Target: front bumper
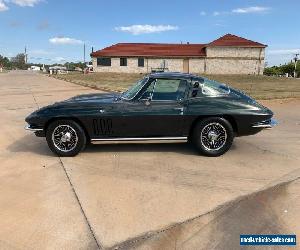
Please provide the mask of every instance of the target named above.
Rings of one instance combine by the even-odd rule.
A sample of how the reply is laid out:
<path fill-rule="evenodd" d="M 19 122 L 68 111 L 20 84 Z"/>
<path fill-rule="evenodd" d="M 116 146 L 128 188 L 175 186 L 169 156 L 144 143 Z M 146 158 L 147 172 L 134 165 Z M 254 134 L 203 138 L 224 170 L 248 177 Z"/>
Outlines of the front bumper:
<path fill-rule="evenodd" d="M 34 126 L 28 124 L 25 126 L 25 130 L 32 132 L 38 137 L 45 137 L 45 130 L 43 128 Z"/>
<path fill-rule="evenodd" d="M 270 129 L 277 125 L 278 123 L 275 119 L 271 118 L 273 119 L 265 120 L 267 121 L 258 122 L 252 125 L 252 128 Z"/>
<path fill-rule="evenodd" d="M 38 132 L 43 131 L 43 128 L 39 128 L 31 126 L 32 125 L 27 124 L 24 128 L 26 130 L 33 132 Z"/>

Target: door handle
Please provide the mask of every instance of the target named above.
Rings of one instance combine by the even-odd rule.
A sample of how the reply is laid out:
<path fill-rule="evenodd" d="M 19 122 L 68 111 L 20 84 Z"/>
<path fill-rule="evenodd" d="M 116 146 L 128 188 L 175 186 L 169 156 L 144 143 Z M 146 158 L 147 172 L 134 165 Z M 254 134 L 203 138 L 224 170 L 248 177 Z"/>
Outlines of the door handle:
<path fill-rule="evenodd" d="M 180 111 L 180 115 L 183 115 L 184 108 L 182 107 L 178 108 L 174 108 L 174 110 L 176 110 Z"/>
<path fill-rule="evenodd" d="M 174 108 L 174 110 L 178 110 L 182 112 L 183 112 L 184 108 L 182 107 L 180 108 Z"/>

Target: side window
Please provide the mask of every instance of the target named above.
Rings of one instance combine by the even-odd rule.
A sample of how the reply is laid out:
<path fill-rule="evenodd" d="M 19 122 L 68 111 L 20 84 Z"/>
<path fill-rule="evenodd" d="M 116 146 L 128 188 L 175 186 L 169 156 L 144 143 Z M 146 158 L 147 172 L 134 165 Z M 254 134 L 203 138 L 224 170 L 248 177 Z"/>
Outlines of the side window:
<path fill-rule="evenodd" d="M 187 82 L 186 80 L 174 79 L 157 79 L 155 84 L 154 91 L 152 96 L 152 100 L 180 100 L 184 98 L 185 90 L 186 90 Z"/>
<path fill-rule="evenodd" d="M 127 66 L 127 58 L 120 58 L 120 66 Z"/>
<path fill-rule="evenodd" d="M 138 58 L 138 67 L 144 67 L 144 58 Z"/>
<path fill-rule="evenodd" d="M 208 79 L 204 79 L 202 86 L 201 84 L 202 93 L 203 95 L 208 96 L 214 96 L 225 95 L 229 94 L 230 90 L 225 84 L 222 84 L 217 82 L 213 80 Z"/>
<path fill-rule="evenodd" d="M 97 58 L 97 66 L 111 66 L 111 58 L 105 57 L 99 57 L 101 58 Z"/>

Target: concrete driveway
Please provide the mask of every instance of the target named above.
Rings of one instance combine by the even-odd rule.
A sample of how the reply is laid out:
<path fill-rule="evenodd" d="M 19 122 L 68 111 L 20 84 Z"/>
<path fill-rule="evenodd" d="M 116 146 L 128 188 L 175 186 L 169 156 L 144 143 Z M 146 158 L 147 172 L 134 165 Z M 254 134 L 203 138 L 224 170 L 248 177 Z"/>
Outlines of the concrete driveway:
<path fill-rule="evenodd" d="M 0 249 L 87 249 L 110 248 L 173 249 L 177 248 L 190 249 L 198 249 L 207 247 L 213 249 L 239 249 L 239 233 L 295 233 L 300 235 L 299 223 L 300 219 L 299 183 L 300 149 L 300 101 L 295 100 L 286 102 L 273 101 L 263 103 L 273 110 L 280 123 L 274 130 L 264 131 L 252 137 L 236 138 L 231 151 L 218 158 L 210 158 L 197 155 L 194 149 L 187 144 L 113 145 L 91 145 L 81 154 L 73 158 L 60 158 L 53 155 L 48 148 L 44 138 L 38 138 L 23 129 L 25 116 L 39 107 L 80 94 L 96 92 L 90 89 L 30 72 L 13 72 L 0 75 L 0 110 L 1 114 L 0 133 Z M 263 212 L 256 210 L 261 203 L 265 204 Z M 286 188 L 284 192 L 277 187 Z M 231 240 L 223 241 L 225 236 Z M 205 225 L 206 230 L 200 230 Z M 269 214 L 273 216 L 270 221 Z"/>

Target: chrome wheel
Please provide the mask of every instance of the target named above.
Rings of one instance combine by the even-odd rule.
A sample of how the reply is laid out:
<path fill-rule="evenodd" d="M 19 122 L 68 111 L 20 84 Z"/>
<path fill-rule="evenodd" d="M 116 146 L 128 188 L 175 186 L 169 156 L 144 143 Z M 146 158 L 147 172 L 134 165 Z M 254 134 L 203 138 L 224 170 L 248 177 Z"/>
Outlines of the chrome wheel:
<path fill-rule="evenodd" d="M 55 128 L 52 133 L 52 141 L 55 147 L 59 150 L 63 152 L 68 152 L 73 150 L 76 146 L 78 142 L 78 137 L 76 132 L 75 129 L 68 125 L 60 125 L 56 127 Z"/>
<path fill-rule="evenodd" d="M 216 122 L 214 122 L 207 124 L 202 130 L 200 136 L 201 143 L 204 148 L 209 151 L 217 151 L 221 149 L 226 143 L 227 137 L 226 129 L 221 124 Z"/>

